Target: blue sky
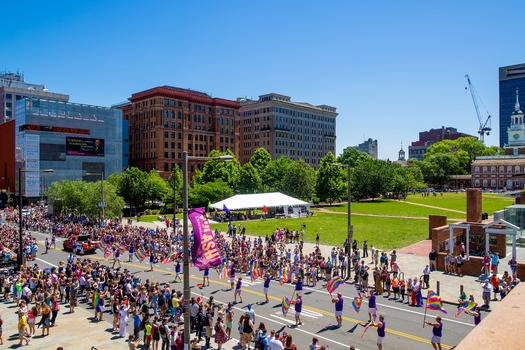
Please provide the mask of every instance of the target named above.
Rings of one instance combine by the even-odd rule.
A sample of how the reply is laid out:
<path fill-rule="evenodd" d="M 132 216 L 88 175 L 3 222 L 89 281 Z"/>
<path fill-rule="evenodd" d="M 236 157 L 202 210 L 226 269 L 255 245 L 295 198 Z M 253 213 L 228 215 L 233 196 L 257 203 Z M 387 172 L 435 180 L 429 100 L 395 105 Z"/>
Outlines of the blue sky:
<path fill-rule="evenodd" d="M 11 1 L 3 4 L 3 29 L 0 34 L 0 70 L 24 72 L 27 82 L 46 84 L 50 91 L 69 94 L 72 102 L 106 106 L 126 100 L 132 93 L 160 85 L 170 85 L 204 91 L 216 97 L 232 99 L 239 97 L 257 98 L 261 94 L 275 92 L 291 96 L 293 101 L 337 106 L 337 156 L 345 147 L 355 145 L 369 138 L 378 139 L 380 159 L 396 159 L 402 141 L 404 148 L 418 139 L 418 132 L 443 126 L 452 126 L 465 133 L 476 134 L 479 126 L 464 75 L 468 73 L 493 119 L 493 132 L 486 139 L 487 145 L 498 145 L 498 67 L 524 63 L 522 11 L 523 7 L 519 1 L 401 1 L 160 1 Z"/>

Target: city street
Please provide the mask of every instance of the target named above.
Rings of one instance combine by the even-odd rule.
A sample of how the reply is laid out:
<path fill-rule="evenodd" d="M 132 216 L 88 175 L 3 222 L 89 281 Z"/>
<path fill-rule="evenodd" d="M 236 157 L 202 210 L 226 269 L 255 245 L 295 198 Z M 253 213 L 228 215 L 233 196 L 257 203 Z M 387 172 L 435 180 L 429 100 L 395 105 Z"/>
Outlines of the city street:
<path fill-rule="evenodd" d="M 251 283 L 248 276 L 243 276 L 242 296 L 244 301 L 235 305 L 234 328 L 231 335 L 237 339 L 236 322 L 248 304 L 252 304 L 256 314 L 255 325 L 264 322 L 268 329 L 291 334 L 298 349 L 307 349 L 313 337 L 317 337 L 323 345 L 330 345 L 330 349 L 347 349 L 352 345 L 359 349 L 376 349 L 377 331 L 371 327 L 361 339 L 368 316 L 368 305 L 364 300 L 359 314 L 352 307 L 352 300 L 357 294 L 356 287 L 346 283 L 337 289 L 344 297 L 343 327 L 337 328 L 334 313 L 334 306 L 322 280 L 314 288 L 304 287 L 302 320 L 303 325 L 295 327 L 293 305 L 285 319 L 281 310 L 281 301 L 284 296 L 292 297 L 294 285 L 288 284 L 280 286 L 278 282 L 272 280 L 269 290 L 269 303 L 264 303 L 263 283 L 262 278 Z M 423 327 L 424 308 L 416 308 L 378 296 L 378 314 L 383 314 L 385 318 L 387 333 L 383 343 L 388 349 L 402 349 L 431 348 L 430 341 L 432 331 L 429 326 Z M 427 315 L 427 320 L 433 321 L 436 315 L 442 316 L 444 325 L 442 341 L 444 348 L 449 349 L 460 342 L 473 327 L 472 317 L 462 314 L 454 320 L 455 306 L 445 304 L 448 314 L 430 310 Z M 234 297 L 228 280 L 218 280 L 216 271 L 210 271 L 210 286 L 199 289 L 196 285 L 202 282 L 202 272 L 192 267 L 190 279 L 192 293 L 195 297 L 203 295 L 206 300 L 213 295 L 216 302 L 223 303 L 233 302 Z M 122 259 L 122 269 L 126 268 L 143 280 L 158 281 L 162 283 L 170 283 L 171 289 L 182 290 L 182 283 L 172 283 L 175 274 L 173 264 L 155 264 L 153 273 L 149 271 L 149 263 L 145 262 L 141 264 L 136 259 L 131 263 L 127 263 L 128 253 L 124 253 Z M 66 260 L 69 253 L 62 250 L 62 239 L 57 237 L 57 249 L 51 249 L 45 256 L 41 248 L 35 263 L 42 267 L 57 266 L 60 260 Z M 112 260 L 104 258 L 99 250 L 97 254 L 82 256 L 82 258 L 96 259 L 111 267 Z M 44 243 L 46 235 L 38 232 L 31 232 L 40 243 Z"/>

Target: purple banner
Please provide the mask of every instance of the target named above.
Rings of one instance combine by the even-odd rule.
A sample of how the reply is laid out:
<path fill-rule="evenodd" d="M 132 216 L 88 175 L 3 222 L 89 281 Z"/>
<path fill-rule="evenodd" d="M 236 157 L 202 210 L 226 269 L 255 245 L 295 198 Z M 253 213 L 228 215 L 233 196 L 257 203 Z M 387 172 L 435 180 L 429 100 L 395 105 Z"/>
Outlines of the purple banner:
<path fill-rule="evenodd" d="M 189 218 L 193 227 L 194 235 L 194 241 L 192 257 L 193 264 L 200 269 L 213 268 L 218 266 L 222 263 L 222 259 L 220 251 L 216 243 L 213 232 L 210 227 L 209 222 L 205 216 L 205 208 L 194 208 L 189 210 Z"/>

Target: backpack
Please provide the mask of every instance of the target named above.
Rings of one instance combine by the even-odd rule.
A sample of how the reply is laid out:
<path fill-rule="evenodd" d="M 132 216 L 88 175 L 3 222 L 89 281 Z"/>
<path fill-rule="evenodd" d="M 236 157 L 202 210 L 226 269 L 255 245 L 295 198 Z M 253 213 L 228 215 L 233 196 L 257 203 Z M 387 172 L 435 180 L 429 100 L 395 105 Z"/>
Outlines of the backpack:
<path fill-rule="evenodd" d="M 165 336 L 167 335 L 166 326 L 167 325 L 162 324 L 159 329 L 159 331 L 160 335 Z"/>

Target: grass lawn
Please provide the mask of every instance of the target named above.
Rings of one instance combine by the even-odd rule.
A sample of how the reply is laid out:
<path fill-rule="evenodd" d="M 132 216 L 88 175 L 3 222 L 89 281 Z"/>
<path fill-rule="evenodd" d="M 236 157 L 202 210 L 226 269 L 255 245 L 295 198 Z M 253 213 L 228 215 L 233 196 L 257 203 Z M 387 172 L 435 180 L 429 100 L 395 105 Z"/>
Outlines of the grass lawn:
<path fill-rule="evenodd" d="M 354 230 L 354 238 L 361 242 L 366 239 L 370 244 L 385 250 L 400 248 L 424 239 L 428 237 L 428 220 L 387 218 L 352 216 L 352 223 Z M 282 219 L 271 219 L 264 221 L 259 220 L 240 222 L 246 229 L 247 234 L 264 236 L 272 233 L 277 227 L 299 230 L 302 223 L 306 223 L 305 242 L 315 243 L 315 234 L 319 231 L 321 244 L 341 246 L 347 236 L 347 215 L 316 212 L 313 217 L 296 219 L 292 218 Z M 213 229 L 217 228 L 222 231 L 227 231 L 227 223 L 214 224 L 210 224 Z"/>
<path fill-rule="evenodd" d="M 351 207 L 352 213 L 374 214 L 400 216 L 415 216 L 428 217 L 428 215 L 445 215 L 450 218 L 459 219 L 464 219 L 467 215 L 448 211 L 413 205 L 387 200 L 378 199 L 371 201 L 352 202 Z M 323 207 L 328 210 L 342 212 L 347 212 L 347 204 L 336 204 L 338 205 L 327 206 Z"/>
<path fill-rule="evenodd" d="M 457 210 L 466 212 L 466 193 L 460 193 L 446 192 L 443 196 L 439 195 L 436 196 L 422 197 L 421 194 L 411 195 L 407 196 L 407 201 L 410 202 Z M 514 197 L 506 197 L 501 195 L 489 194 L 482 194 L 482 211 L 492 215 L 496 211 L 502 210 L 506 207 L 515 203 Z M 454 212 L 447 216 L 453 217 Z"/>

